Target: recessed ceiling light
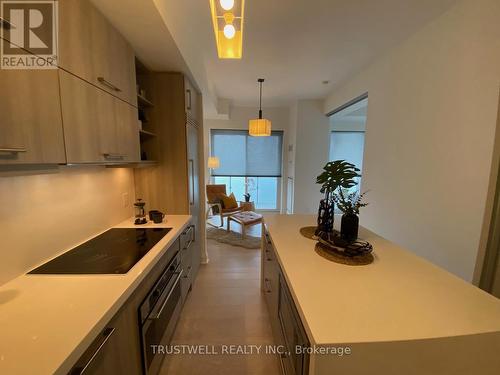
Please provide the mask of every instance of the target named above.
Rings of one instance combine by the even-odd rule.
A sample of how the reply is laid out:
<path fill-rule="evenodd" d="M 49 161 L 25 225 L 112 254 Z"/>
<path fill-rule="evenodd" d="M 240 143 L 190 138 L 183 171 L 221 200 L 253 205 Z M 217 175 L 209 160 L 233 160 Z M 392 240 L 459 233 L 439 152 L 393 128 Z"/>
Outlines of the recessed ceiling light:
<path fill-rule="evenodd" d="M 234 0 L 220 0 L 220 4 L 223 9 L 227 11 L 232 9 L 234 6 Z"/>
<path fill-rule="evenodd" d="M 231 24 L 226 24 L 224 27 L 223 32 L 225 37 L 229 39 L 235 38 L 234 37 L 236 33 L 235 27 Z"/>

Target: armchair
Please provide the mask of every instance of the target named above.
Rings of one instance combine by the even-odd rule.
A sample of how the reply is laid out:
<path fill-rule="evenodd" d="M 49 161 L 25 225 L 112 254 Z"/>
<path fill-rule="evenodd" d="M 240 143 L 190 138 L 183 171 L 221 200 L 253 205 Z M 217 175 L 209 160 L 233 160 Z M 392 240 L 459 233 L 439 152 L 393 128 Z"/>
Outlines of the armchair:
<path fill-rule="evenodd" d="M 222 194 L 226 194 L 226 185 L 222 184 L 222 185 L 206 185 L 207 201 L 208 208 L 206 216 L 208 221 L 211 212 L 213 216 L 220 216 L 220 221 L 221 223 L 219 227 L 223 227 L 224 223 L 224 217 L 228 217 L 235 213 L 243 211 L 243 207 L 239 206 L 235 208 L 231 208 L 227 209 L 222 207 L 222 205 L 220 197 Z M 209 225 L 216 226 L 207 221 L 207 222 Z"/>

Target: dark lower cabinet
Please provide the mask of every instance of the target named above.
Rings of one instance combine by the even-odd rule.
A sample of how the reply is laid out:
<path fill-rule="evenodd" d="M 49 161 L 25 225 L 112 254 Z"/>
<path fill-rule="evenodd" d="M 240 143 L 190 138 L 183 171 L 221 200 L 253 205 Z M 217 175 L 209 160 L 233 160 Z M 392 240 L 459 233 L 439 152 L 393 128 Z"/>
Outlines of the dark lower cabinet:
<path fill-rule="evenodd" d="M 297 311 L 294 304 L 286 283 L 282 274 L 280 272 L 279 277 L 279 291 L 278 314 L 283 340 L 286 350 L 286 354 L 279 356 L 286 374 L 301 375 L 308 374 L 309 356 L 302 350 L 296 350 L 299 348 L 306 348 L 310 346 L 304 329 Z"/>
<path fill-rule="evenodd" d="M 133 312 L 128 309 L 124 309 L 117 314 L 109 323 L 106 327 L 96 338 L 88 348 L 70 372 L 71 375 L 78 375 L 83 374 L 88 375 L 131 374 L 142 374 L 141 359 L 138 350 L 140 343 L 133 341 L 137 327 L 137 322 L 134 318 Z"/>
<path fill-rule="evenodd" d="M 182 300 L 185 301 L 188 293 L 191 289 L 195 274 L 197 270 L 195 267 L 195 261 L 200 261 L 195 258 L 197 246 L 195 226 L 190 226 L 182 233 L 180 237 L 181 257 L 181 261 L 184 272 L 183 273 L 181 281 L 181 288 Z"/>
<path fill-rule="evenodd" d="M 276 254 L 269 233 L 264 233 L 262 260 L 262 290 L 264 294 L 268 308 L 272 327 L 275 344 L 281 346 L 282 350 L 279 356 L 279 361 L 283 375 L 307 375 L 309 372 L 309 355 L 303 351 L 296 350 L 300 347 L 305 348 L 310 346 L 306 333 L 295 305 L 287 284 L 276 257 Z"/>
<path fill-rule="evenodd" d="M 278 336 L 280 332 L 280 326 L 278 318 L 278 300 L 279 296 L 278 292 L 279 288 L 279 266 L 277 262 L 271 241 L 267 233 L 265 233 L 262 257 L 263 257 L 262 261 L 263 265 L 262 270 L 262 290 L 265 296 L 266 301 L 271 318 L 271 324 L 274 338 Z"/>

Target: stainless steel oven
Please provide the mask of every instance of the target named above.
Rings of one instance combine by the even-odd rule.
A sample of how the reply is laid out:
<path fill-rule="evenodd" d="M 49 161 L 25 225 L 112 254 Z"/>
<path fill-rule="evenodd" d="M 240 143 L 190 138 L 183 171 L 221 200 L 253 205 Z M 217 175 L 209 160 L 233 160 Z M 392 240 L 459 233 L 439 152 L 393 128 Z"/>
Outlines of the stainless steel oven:
<path fill-rule="evenodd" d="M 181 255 L 179 251 L 173 258 L 139 308 L 139 317 L 143 354 L 143 363 L 145 374 L 157 374 L 165 356 L 163 353 L 159 354 L 157 345 L 168 345 L 175 330 L 182 306 L 181 284 L 180 282 L 183 272 L 181 261 Z"/>

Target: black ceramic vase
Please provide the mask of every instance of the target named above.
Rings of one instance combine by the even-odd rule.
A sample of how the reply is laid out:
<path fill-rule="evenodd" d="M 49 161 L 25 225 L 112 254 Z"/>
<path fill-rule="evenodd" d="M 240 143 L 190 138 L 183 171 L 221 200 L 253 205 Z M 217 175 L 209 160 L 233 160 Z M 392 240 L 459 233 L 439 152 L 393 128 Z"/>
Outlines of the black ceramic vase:
<path fill-rule="evenodd" d="M 316 233 L 320 232 L 324 232 L 329 233 L 333 232 L 334 218 L 334 202 L 328 198 L 321 199 L 320 204 L 318 211 L 317 226 Z"/>
<path fill-rule="evenodd" d="M 359 222 L 359 218 L 357 215 L 350 213 L 352 214 L 343 214 L 341 221 L 341 237 L 345 240 L 351 242 L 355 241 L 358 237 Z"/>

